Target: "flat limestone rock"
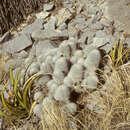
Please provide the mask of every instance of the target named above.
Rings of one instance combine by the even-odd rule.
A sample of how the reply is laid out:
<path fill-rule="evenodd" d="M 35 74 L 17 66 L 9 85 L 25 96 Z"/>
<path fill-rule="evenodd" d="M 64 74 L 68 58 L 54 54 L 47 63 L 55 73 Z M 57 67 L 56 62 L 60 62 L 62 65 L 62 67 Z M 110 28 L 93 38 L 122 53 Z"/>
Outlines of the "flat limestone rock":
<path fill-rule="evenodd" d="M 105 9 L 105 16 L 110 19 L 115 21 L 117 25 L 118 23 L 120 30 L 123 30 L 125 34 L 129 34 L 130 36 L 130 0 L 106 0 L 104 5 Z"/>
<path fill-rule="evenodd" d="M 11 38 L 11 33 L 10 32 L 6 32 L 1 38 L 0 36 L 0 44 L 3 43 L 7 41 Z"/>
<path fill-rule="evenodd" d="M 35 31 L 43 28 L 43 24 L 42 26 L 43 22 L 42 19 L 36 19 L 35 22 L 23 28 L 22 33 L 33 34 L 31 33 Z"/>
<path fill-rule="evenodd" d="M 67 40 L 68 38 L 68 33 L 66 29 L 64 32 L 63 32 L 56 30 L 58 31 L 54 30 L 50 30 L 52 29 L 48 30 L 40 30 L 32 33 L 32 38 L 36 40 L 55 40 L 62 39 Z"/>
<path fill-rule="evenodd" d="M 5 44 L 3 46 L 3 51 L 6 52 L 11 53 L 12 54 L 20 51 L 23 50 L 32 45 L 32 41 L 29 34 L 22 34 L 18 36 L 11 40 L 7 42 L 5 42 Z"/>

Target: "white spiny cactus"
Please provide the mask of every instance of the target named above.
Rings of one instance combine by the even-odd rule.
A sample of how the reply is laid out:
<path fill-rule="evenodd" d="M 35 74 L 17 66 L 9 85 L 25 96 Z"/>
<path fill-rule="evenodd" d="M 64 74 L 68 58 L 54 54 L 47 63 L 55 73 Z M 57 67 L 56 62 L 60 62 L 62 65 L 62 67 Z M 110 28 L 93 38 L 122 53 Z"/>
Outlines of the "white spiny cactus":
<path fill-rule="evenodd" d="M 48 107 L 48 110 L 51 103 L 51 98 L 50 97 L 46 97 L 43 99 L 42 106 L 45 107 L 45 106 Z"/>
<path fill-rule="evenodd" d="M 83 66 L 82 65 L 77 63 L 78 64 L 74 64 L 71 68 L 69 73 L 68 76 L 69 77 L 71 78 L 73 82 L 77 82 L 81 81 L 81 80 L 83 76 Z"/>
<path fill-rule="evenodd" d="M 58 101 L 64 101 L 64 102 L 69 100 L 70 94 L 70 90 L 67 86 L 63 85 L 59 86 L 56 90 L 54 95 L 54 99 Z"/>
<path fill-rule="evenodd" d="M 52 58 L 53 60 L 52 56 L 47 56 L 45 62 L 45 64 L 47 64 L 51 66 L 53 68 L 54 68 L 54 64 Z"/>
<path fill-rule="evenodd" d="M 49 63 L 49 65 L 44 63 L 45 62 L 43 62 L 40 67 L 40 70 L 44 73 L 52 73 L 53 71 L 53 69 Z"/>
<path fill-rule="evenodd" d="M 55 81 L 54 80 L 50 80 L 47 84 L 48 89 L 52 84 L 55 84 Z"/>
<path fill-rule="evenodd" d="M 78 50 L 74 52 L 76 53 L 74 55 L 77 57 L 82 58 L 83 56 L 83 51 L 82 50 Z"/>
<path fill-rule="evenodd" d="M 75 114 L 77 110 L 77 105 L 74 103 L 68 103 L 64 105 L 63 108 L 64 109 L 66 109 L 64 110 L 72 114 Z"/>
<path fill-rule="evenodd" d="M 41 118 L 42 114 L 42 104 L 36 104 L 33 109 L 34 114 L 40 118 Z"/>
<path fill-rule="evenodd" d="M 58 87 L 58 84 L 54 83 L 50 85 L 48 85 L 49 94 L 52 96 L 53 96 L 55 92 Z"/>
<path fill-rule="evenodd" d="M 43 93 L 40 91 L 39 91 L 35 93 L 34 96 L 34 100 L 38 100 L 39 104 L 42 100 Z"/>
<path fill-rule="evenodd" d="M 58 59 L 55 63 L 54 71 L 55 69 L 55 71 L 59 71 L 67 73 L 68 72 L 68 68 L 67 61 L 65 57 L 62 57 Z"/>
<path fill-rule="evenodd" d="M 60 51 L 63 55 L 63 56 L 67 58 L 67 59 L 70 58 L 71 53 L 71 49 L 69 45 L 68 45 L 66 41 L 64 41 L 64 43 L 63 41 L 59 47 L 59 53 Z"/>
<path fill-rule="evenodd" d="M 75 55 L 74 54 L 76 50 L 76 43 L 73 41 L 68 41 L 69 46 L 70 44 L 71 51 L 71 55 Z"/>
<path fill-rule="evenodd" d="M 39 64 L 37 62 L 33 62 L 35 63 L 32 63 L 29 69 L 29 74 L 30 76 L 37 73 L 38 71 L 39 73 L 40 68 Z"/>
<path fill-rule="evenodd" d="M 44 58 L 43 55 L 39 55 L 37 59 L 38 59 L 39 64 L 43 63 L 44 62 Z"/>
<path fill-rule="evenodd" d="M 29 64 L 29 63 L 33 60 L 29 57 L 25 59 L 25 65 Z"/>
<path fill-rule="evenodd" d="M 87 69 L 87 71 L 92 72 L 90 71 L 95 71 L 98 67 L 101 59 L 101 55 L 99 51 L 100 50 L 95 49 L 91 51 L 88 55 L 86 60 L 85 61 L 84 65 Z"/>
<path fill-rule="evenodd" d="M 59 85 L 63 83 L 65 75 L 64 74 L 62 71 L 58 70 L 59 71 L 54 71 L 53 74 L 53 78 L 55 82 Z"/>
<path fill-rule="evenodd" d="M 72 87 L 73 86 L 73 82 L 71 78 L 67 76 L 64 78 L 64 84 L 69 87 Z"/>
<path fill-rule="evenodd" d="M 43 86 L 47 84 L 46 83 L 50 80 L 50 76 L 46 75 L 46 76 L 41 77 L 34 82 L 39 86 Z M 40 72 L 39 71 L 39 73 L 40 73 Z"/>
<path fill-rule="evenodd" d="M 53 56 L 51 57 L 55 56 L 56 52 L 57 54 L 58 49 L 56 48 L 52 48 L 54 49 L 51 49 L 45 53 L 45 57 L 49 56 Z"/>
<path fill-rule="evenodd" d="M 98 78 L 97 75 L 93 73 L 94 74 L 91 74 L 86 78 L 87 82 L 87 89 L 91 90 L 96 89 L 99 81 L 98 82 Z"/>
<path fill-rule="evenodd" d="M 90 45 L 85 46 L 84 51 L 83 49 L 84 55 L 84 57 L 87 57 L 90 52 L 96 49 L 96 47 L 94 47 L 94 46 L 90 44 Z"/>
<path fill-rule="evenodd" d="M 74 56 L 71 57 L 70 61 L 74 64 L 78 62 L 78 60 L 82 58 L 83 56 L 83 52 L 81 50 L 77 50 L 76 52 L 75 50 Z"/>

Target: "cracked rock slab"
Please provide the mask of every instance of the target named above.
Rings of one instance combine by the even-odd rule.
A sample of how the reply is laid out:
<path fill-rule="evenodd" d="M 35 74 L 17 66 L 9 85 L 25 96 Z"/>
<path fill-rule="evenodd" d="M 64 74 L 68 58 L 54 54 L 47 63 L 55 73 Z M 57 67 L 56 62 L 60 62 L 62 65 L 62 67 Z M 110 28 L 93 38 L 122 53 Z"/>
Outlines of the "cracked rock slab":
<path fill-rule="evenodd" d="M 11 37 L 11 33 L 10 32 L 6 32 L 1 38 L 0 36 L 0 43 L 3 43 L 8 41 Z"/>
<path fill-rule="evenodd" d="M 52 40 L 57 40 L 61 39 L 64 40 L 62 39 L 67 40 L 69 36 L 68 35 L 68 31 L 66 30 L 62 32 L 59 30 L 53 30 L 49 29 L 51 30 L 40 30 L 32 33 L 32 38 L 36 40 L 49 40 L 47 39 Z"/>
<path fill-rule="evenodd" d="M 3 45 L 3 51 L 6 52 L 11 53 L 12 54 L 20 51 L 23 50 L 32 45 L 32 41 L 29 34 L 22 34 L 13 39 L 7 42 Z"/>
<path fill-rule="evenodd" d="M 42 19 L 36 19 L 35 22 L 23 28 L 22 33 L 24 33 L 33 34 L 31 33 L 35 31 L 43 28 L 43 23 Z M 39 15 L 39 17 L 40 17 L 40 16 Z M 42 17 L 42 16 L 41 15 L 41 17 Z"/>
<path fill-rule="evenodd" d="M 107 0 L 104 5 L 105 11 L 105 13 L 104 11 L 106 17 L 109 19 L 113 20 L 117 23 L 115 24 L 118 24 L 120 29 L 124 31 L 125 33 L 130 34 L 130 0 Z"/>

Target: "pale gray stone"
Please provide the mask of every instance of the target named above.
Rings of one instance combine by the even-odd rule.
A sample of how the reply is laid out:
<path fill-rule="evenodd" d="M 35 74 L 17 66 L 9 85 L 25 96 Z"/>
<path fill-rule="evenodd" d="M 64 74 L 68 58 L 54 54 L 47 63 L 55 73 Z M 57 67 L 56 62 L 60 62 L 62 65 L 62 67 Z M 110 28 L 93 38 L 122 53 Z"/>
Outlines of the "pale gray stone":
<path fill-rule="evenodd" d="M 0 43 L 3 43 L 8 41 L 11 37 L 11 33 L 10 32 L 6 32 L 1 38 L 0 36 Z"/>
<path fill-rule="evenodd" d="M 97 13 L 100 9 L 101 8 L 97 7 L 93 6 L 94 7 L 91 6 L 86 9 L 87 12 L 85 13 L 89 14 L 93 15 L 92 14 L 96 15 Z"/>
<path fill-rule="evenodd" d="M 112 43 L 112 45 L 115 39 L 111 36 L 110 35 L 108 36 L 103 38 L 102 36 L 102 38 L 96 37 L 93 39 L 93 43 L 92 44 L 93 46 L 98 48 L 99 47 L 105 46 L 106 45 L 110 43 Z"/>
<path fill-rule="evenodd" d="M 86 34 L 82 34 L 87 36 L 85 37 L 89 37 L 85 40 L 87 40 L 87 44 L 91 44 L 93 41 L 94 36 L 95 38 L 95 34 L 96 32 L 90 29 L 85 29 L 84 32 Z"/>
<path fill-rule="evenodd" d="M 42 12 L 44 11 L 41 12 L 36 14 L 37 19 L 43 19 L 47 18 L 50 14 L 50 12 Z"/>
<path fill-rule="evenodd" d="M 44 23 L 44 29 L 47 30 L 54 31 L 56 27 L 57 19 L 55 16 L 51 16 L 49 20 L 45 25 Z"/>
<path fill-rule="evenodd" d="M 106 2 L 105 0 L 104 9 L 104 13 L 105 17 L 106 17 L 111 20 L 115 20 L 113 21 L 117 23 L 115 24 L 118 24 L 120 28 L 122 28 L 126 34 L 130 34 L 130 21 L 129 23 L 130 19 L 130 14 L 129 16 L 130 12 L 130 3 L 129 5 L 130 1 L 128 0 L 117 0 L 119 1 L 115 0 L 107 0 Z"/>
<path fill-rule="evenodd" d="M 102 30 L 103 28 L 102 24 L 99 22 L 95 22 L 97 23 L 92 24 L 90 28 L 94 30 Z"/>
<path fill-rule="evenodd" d="M 11 55 L 15 58 L 25 58 L 29 55 L 28 54 L 25 50 L 22 50 L 21 52 L 13 54 Z"/>
<path fill-rule="evenodd" d="M 45 11 L 49 11 L 53 10 L 54 6 L 54 4 L 44 4 L 43 10 Z"/>
<path fill-rule="evenodd" d="M 19 66 L 23 65 L 24 61 L 24 59 L 11 59 L 7 61 L 4 66 L 4 69 L 7 73 L 9 70 L 10 66 L 12 66 L 14 68 L 21 67 Z"/>
<path fill-rule="evenodd" d="M 82 37 L 77 41 L 83 43 L 84 45 L 87 44 L 88 40 L 88 33 L 84 33 L 80 36 Z"/>
<path fill-rule="evenodd" d="M 92 19 L 92 23 L 94 23 L 98 21 L 102 18 L 103 13 L 101 12 L 97 13 L 99 14 L 93 15 Z"/>
<path fill-rule="evenodd" d="M 57 26 L 59 26 L 61 24 L 66 22 L 66 21 L 71 19 L 72 18 L 72 14 L 69 10 L 68 8 L 61 8 L 56 16 L 58 21 L 57 22 Z"/>
<path fill-rule="evenodd" d="M 20 51 L 23 50 L 32 45 L 32 41 L 29 34 L 20 34 L 22 35 L 18 36 L 15 38 L 9 41 L 4 44 L 3 45 L 3 51 L 5 52 L 12 53 L 12 54 Z"/>
<path fill-rule="evenodd" d="M 96 32 L 96 37 L 102 38 L 100 37 L 106 37 L 108 35 L 104 32 L 106 31 L 100 30 Z"/>
<path fill-rule="evenodd" d="M 112 21 L 111 21 L 106 18 L 102 18 L 100 21 L 100 22 L 103 26 L 108 27 L 112 24 Z"/>
<path fill-rule="evenodd" d="M 59 25 L 58 29 L 62 31 L 66 29 L 67 29 L 67 24 L 65 23 L 63 23 Z"/>
<path fill-rule="evenodd" d="M 77 9 L 77 14 L 80 14 L 83 8 L 84 4 L 80 3 L 78 8 Z"/>
<path fill-rule="evenodd" d="M 59 30 L 40 30 L 32 33 L 32 38 L 36 40 L 50 39 L 51 40 L 59 40 L 61 39 L 64 40 L 62 39 L 67 40 L 68 38 L 68 34 L 67 30 L 66 30 L 62 32 Z"/>
<path fill-rule="evenodd" d="M 35 22 L 23 28 L 22 33 L 27 33 L 32 34 L 32 32 L 42 29 L 43 29 L 43 20 L 41 19 L 37 19 L 34 21 Z"/>

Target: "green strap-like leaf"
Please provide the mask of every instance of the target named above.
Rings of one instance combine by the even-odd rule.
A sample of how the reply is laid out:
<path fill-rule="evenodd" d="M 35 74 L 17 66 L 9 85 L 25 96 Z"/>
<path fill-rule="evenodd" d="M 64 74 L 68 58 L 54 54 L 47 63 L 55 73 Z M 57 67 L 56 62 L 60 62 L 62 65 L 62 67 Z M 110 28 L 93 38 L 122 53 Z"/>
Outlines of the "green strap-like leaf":
<path fill-rule="evenodd" d="M 14 80 L 13 76 L 12 67 L 10 66 L 9 74 L 12 87 L 14 84 Z"/>
<path fill-rule="evenodd" d="M 28 95 L 28 89 L 31 88 L 32 85 L 36 79 L 42 76 L 48 75 L 51 76 L 49 75 L 53 76 L 49 73 L 43 74 L 36 73 L 38 74 L 35 74 L 28 79 L 25 83 L 23 87 L 23 92 L 24 90 L 23 95 L 25 107 L 26 105 L 28 108 L 28 98 L 27 93 Z"/>
<path fill-rule="evenodd" d="M 14 94 L 16 95 L 18 91 L 18 86 L 20 79 L 19 77 L 18 77 L 21 71 L 21 69 L 19 69 L 16 73 L 14 83 Z"/>
<path fill-rule="evenodd" d="M 4 94 L 3 89 L 2 87 L 1 94 L 1 98 L 3 106 L 5 109 L 6 110 L 10 113 L 15 114 L 17 113 L 10 108 L 8 106 L 4 98 Z"/>
<path fill-rule="evenodd" d="M 116 56 L 117 45 L 117 41 L 115 41 L 115 43 L 114 48 L 111 52 L 112 61 L 115 62 Z"/>
<path fill-rule="evenodd" d="M 11 115 L 12 113 L 11 118 L 12 119 L 19 119 L 24 117 L 27 116 L 28 113 L 29 112 L 21 109 L 19 109 L 19 107 L 12 106 L 5 102 L 3 91 L 3 88 L 1 91 L 1 98 L 4 109 L 7 110 Z M 5 114 L 1 111 L 0 110 L 0 114 L 8 118 L 9 118 L 11 117 Z M 12 116 L 13 115 L 15 116 Z"/>
<path fill-rule="evenodd" d="M 36 74 L 34 75 L 27 80 L 27 83 L 26 81 L 23 87 L 24 89 L 23 97 L 25 106 L 28 107 L 29 103 L 28 105 L 28 89 L 31 88 L 32 84 L 33 84 L 35 79 L 43 75 L 41 74 Z"/>

